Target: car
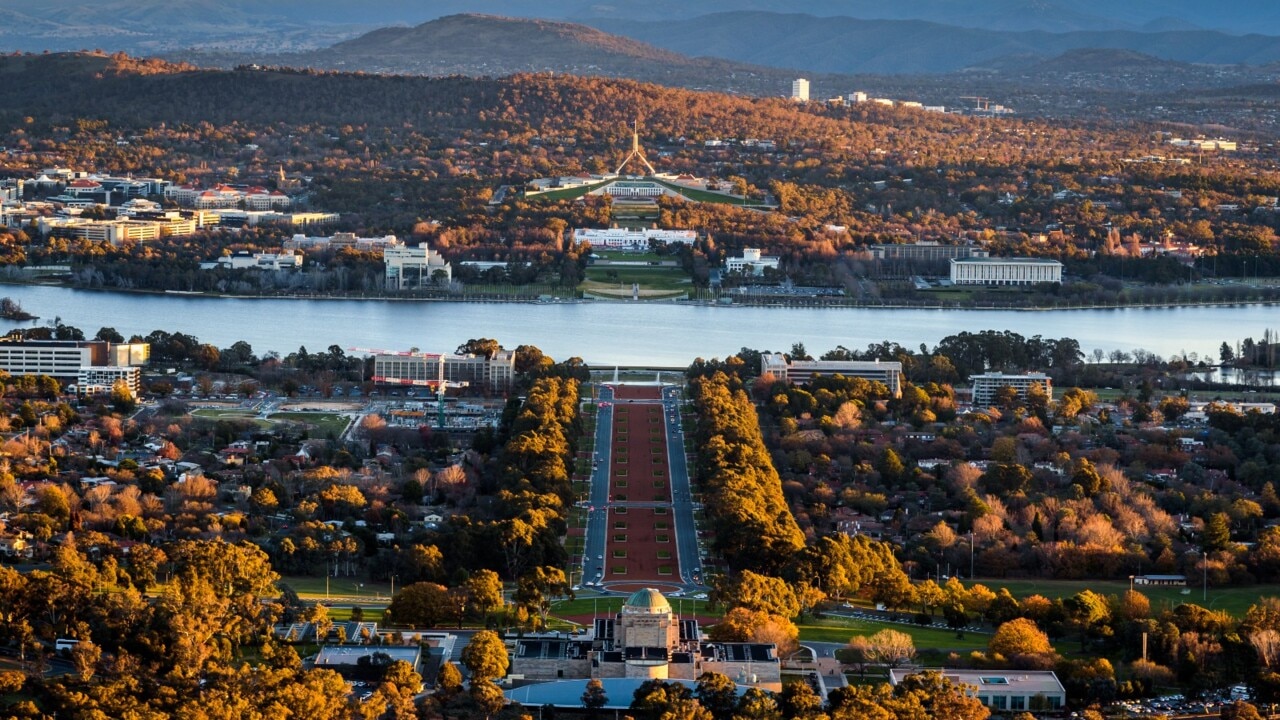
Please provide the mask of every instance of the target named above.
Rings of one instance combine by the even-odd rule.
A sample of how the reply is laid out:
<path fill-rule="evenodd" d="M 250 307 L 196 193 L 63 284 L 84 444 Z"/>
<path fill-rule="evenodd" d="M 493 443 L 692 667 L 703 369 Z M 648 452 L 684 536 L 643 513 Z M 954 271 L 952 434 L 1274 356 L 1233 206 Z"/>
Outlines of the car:
<path fill-rule="evenodd" d="M 581 586 L 575 584 L 570 588 L 574 591 L 579 591 L 581 588 Z"/>
<path fill-rule="evenodd" d="M 704 600 L 708 598 L 707 593 L 701 592 L 691 596 L 695 599 Z"/>

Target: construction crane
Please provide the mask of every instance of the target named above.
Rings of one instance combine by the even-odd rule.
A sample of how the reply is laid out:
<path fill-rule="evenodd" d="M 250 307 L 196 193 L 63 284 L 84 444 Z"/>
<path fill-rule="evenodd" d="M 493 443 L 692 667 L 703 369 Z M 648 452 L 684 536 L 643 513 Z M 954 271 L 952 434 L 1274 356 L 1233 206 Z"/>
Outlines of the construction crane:
<path fill-rule="evenodd" d="M 990 108 L 991 102 L 989 98 L 980 96 L 961 96 L 961 100 L 974 100 L 974 111 L 990 112 L 991 106 Z"/>
<path fill-rule="evenodd" d="M 448 387 L 459 388 L 468 387 L 469 383 L 465 381 L 447 381 L 444 376 L 445 356 L 439 353 L 426 353 L 414 351 L 392 351 L 380 349 L 360 348 L 348 348 L 348 352 L 357 352 L 375 355 L 389 355 L 407 357 L 435 358 L 437 362 L 437 378 L 433 380 L 377 375 L 371 375 L 372 382 L 393 385 L 426 387 L 435 389 L 437 396 L 437 428 L 441 430 L 445 429 L 445 398 Z"/>

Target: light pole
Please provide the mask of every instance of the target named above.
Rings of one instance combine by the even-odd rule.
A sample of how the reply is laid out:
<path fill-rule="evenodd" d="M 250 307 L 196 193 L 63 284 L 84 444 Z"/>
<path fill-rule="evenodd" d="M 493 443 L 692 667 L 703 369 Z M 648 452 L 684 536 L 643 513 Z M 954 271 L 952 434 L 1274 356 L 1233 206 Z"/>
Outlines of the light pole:
<path fill-rule="evenodd" d="M 970 582 L 973 582 L 974 576 L 974 535 L 972 529 L 969 533 L 970 557 L 970 574 L 969 578 Z"/>
<path fill-rule="evenodd" d="M 1202 551 L 1203 588 L 1202 603 L 1207 603 L 1207 562 L 1208 558 L 1207 551 Z"/>
<path fill-rule="evenodd" d="M 1131 594 L 1134 590 L 1134 585 L 1135 575 L 1129 575 L 1129 590 Z"/>

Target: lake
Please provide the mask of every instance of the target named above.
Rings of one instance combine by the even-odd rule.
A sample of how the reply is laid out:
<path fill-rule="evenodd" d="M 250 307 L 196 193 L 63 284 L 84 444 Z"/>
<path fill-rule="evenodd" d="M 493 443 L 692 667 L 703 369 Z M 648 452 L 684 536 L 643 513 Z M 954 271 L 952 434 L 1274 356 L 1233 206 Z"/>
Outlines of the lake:
<path fill-rule="evenodd" d="M 40 318 L 35 324 L 50 324 L 56 317 L 92 336 L 102 326 L 114 327 L 126 337 L 156 330 L 184 332 L 222 348 L 242 339 L 260 354 L 272 349 L 286 355 L 302 346 L 313 352 L 333 346 L 397 350 L 450 351 L 470 338 L 493 337 L 510 349 L 520 344 L 534 344 L 557 360 L 576 355 L 595 365 L 687 366 L 695 357 L 723 357 L 744 348 L 785 351 L 799 341 L 815 356 L 840 345 L 857 350 L 884 339 L 914 348 L 962 331 L 1009 330 L 1026 336 L 1075 337 L 1084 352 L 1144 349 L 1166 357 L 1192 352 L 1216 362 L 1221 342 L 1261 336 L 1266 327 L 1280 327 L 1280 308 L 1264 305 L 1043 311 L 930 309 L 773 308 L 688 305 L 669 303 L 460 303 L 420 301 L 216 298 L 202 296 L 100 292 L 45 286 L 7 286 L 0 291 Z M 0 321 L 5 330 L 32 324 Z"/>

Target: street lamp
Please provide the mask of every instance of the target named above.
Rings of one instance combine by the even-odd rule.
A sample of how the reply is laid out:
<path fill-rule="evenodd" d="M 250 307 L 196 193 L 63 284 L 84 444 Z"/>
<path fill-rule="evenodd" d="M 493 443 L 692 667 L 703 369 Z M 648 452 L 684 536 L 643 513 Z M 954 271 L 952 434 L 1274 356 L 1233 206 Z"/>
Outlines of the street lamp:
<path fill-rule="evenodd" d="M 362 583 L 358 583 L 356 584 L 357 594 L 357 599 L 359 599 L 363 585 Z"/>
<path fill-rule="evenodd" d="M 1134 585 L 1135 575 L 1129 575 L 1129 591 L 1132 593 L 1134 590 Z"/>

